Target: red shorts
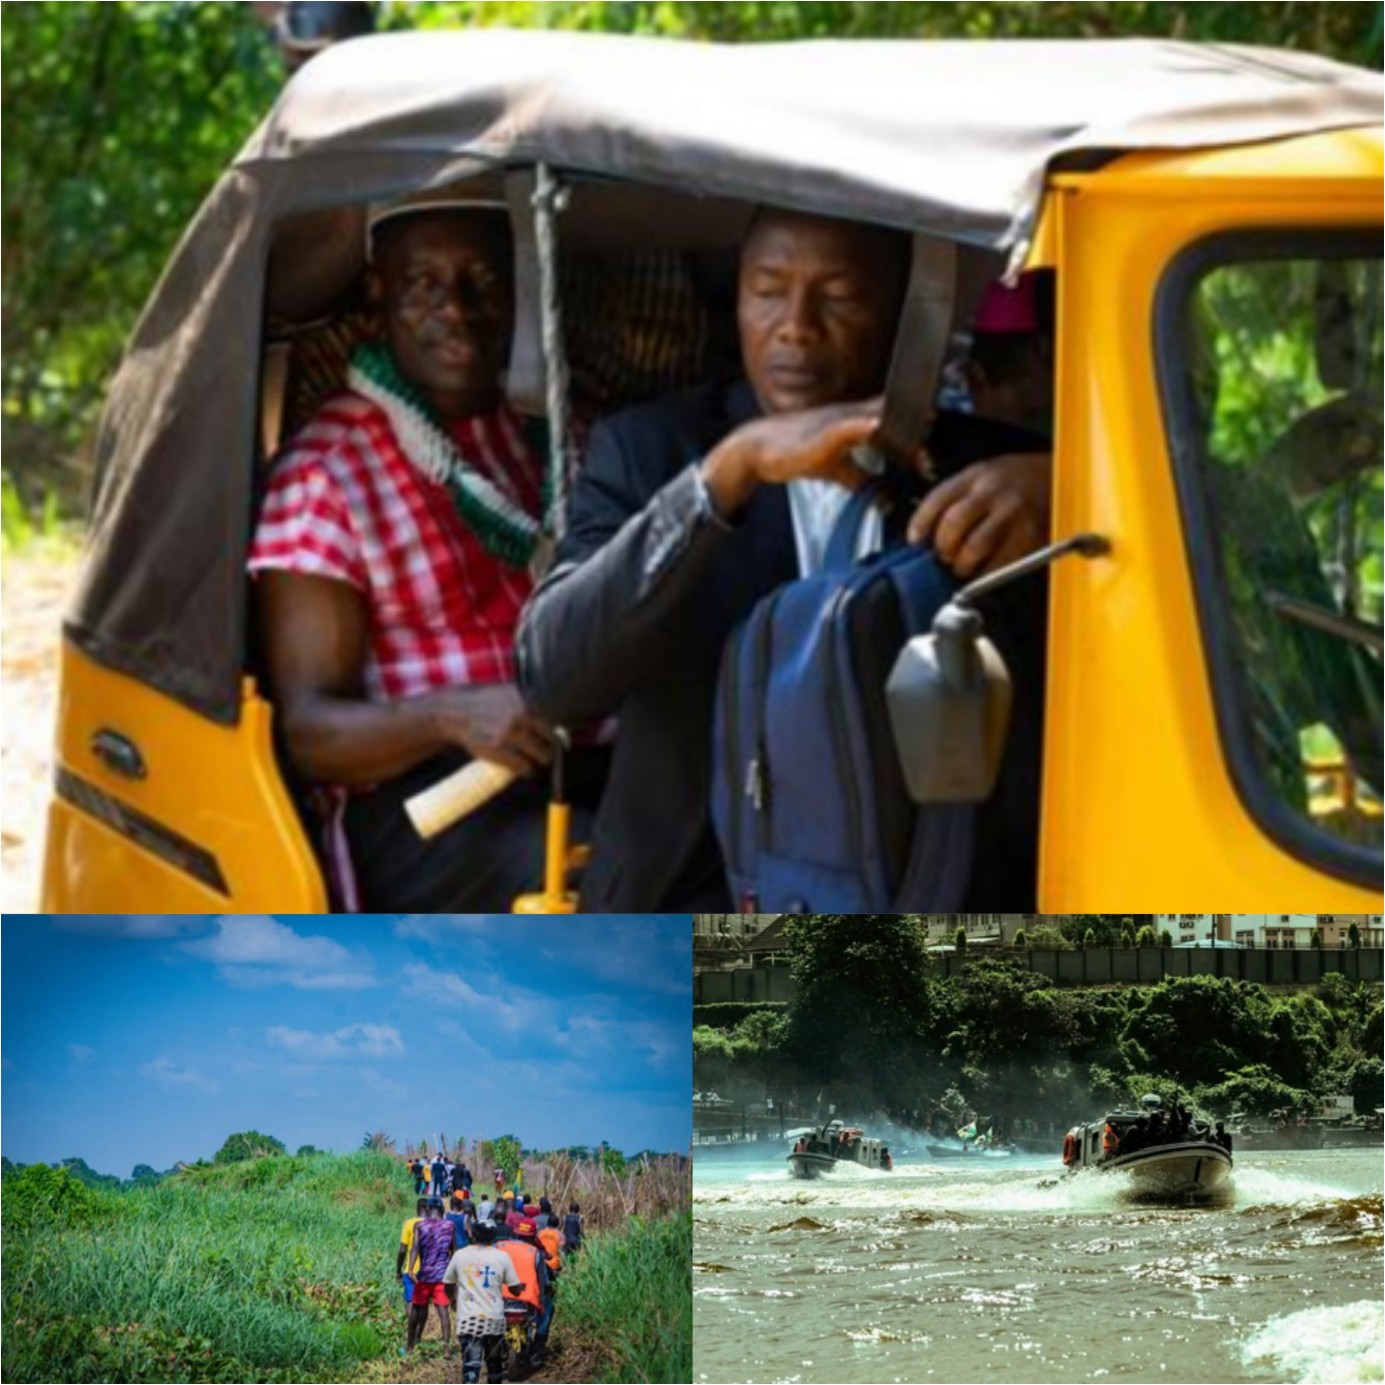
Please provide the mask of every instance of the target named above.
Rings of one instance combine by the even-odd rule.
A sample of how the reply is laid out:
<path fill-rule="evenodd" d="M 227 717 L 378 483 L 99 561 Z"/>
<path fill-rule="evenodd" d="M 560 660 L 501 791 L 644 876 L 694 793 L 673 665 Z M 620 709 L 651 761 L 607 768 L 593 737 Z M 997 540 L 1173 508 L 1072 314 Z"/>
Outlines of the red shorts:
<path fill-rule="evenodd" d="M 449 1306 L 449 1301 L 444 1284 L 440 1282 L 427 1282 L 419 1280 L 415 1282 L 412 1303 L 416 1305 L 425 1305 L 433 1304 L 445 1307 Z"/>

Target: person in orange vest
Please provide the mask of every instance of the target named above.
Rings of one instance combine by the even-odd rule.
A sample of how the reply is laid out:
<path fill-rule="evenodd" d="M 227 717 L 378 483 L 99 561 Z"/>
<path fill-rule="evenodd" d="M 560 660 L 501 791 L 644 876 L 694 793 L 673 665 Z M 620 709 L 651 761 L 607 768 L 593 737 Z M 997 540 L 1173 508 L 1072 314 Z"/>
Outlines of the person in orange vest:
<path fill-rule="evenodd" d="M 562 1268 L 562 1259 L 561 1250 L 562 1234 L 551 1220 L 547 1225 L 539 1227 L 536 1234 L 536 1241 L 542 1251 L 548 1271 L 552 1290 L 556 1291 L 557 1277 Z"/>
<path fill-rule="evenodd" d="M 514 1237 L 499 1244 L 499 1248 L 511 1258 L 521 1282 L 519 1289 L 505 1288 L 506 1297 L 520 1300 L 529 1304 L 537 1315 L 535 1344 L 530 1363 L 536 1369 L 542 1366 L 553 1313 L 552 1287 L 544 1254 L 536 1242 L 537 1228 L 532 1220 L 524 1218 L 516 1225 Z"/>
<path fill-rule="evenodd" d="M 1108 1121 L 1105 1125 L 1102 1138 L 1103 1153 L 1104 1157 L 1109 1158 L 1113 1157 L 1119 1153 L 1120 1145 L 1119 1135 L 1114 1126 Z"/>

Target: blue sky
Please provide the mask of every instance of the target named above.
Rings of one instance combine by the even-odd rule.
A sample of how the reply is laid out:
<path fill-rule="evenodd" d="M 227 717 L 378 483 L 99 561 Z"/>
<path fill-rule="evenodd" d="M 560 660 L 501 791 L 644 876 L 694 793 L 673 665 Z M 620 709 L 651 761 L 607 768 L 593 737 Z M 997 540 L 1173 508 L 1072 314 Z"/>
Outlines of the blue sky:
<path fill-rule="evenodd" d="M 276 1136 L 289 1147 L 355 1148 L 367 1130 L 383 1129 L 400 1141 L 443 1132 L 450 1139 L 514 1133 L 530 1148 L 609 1142 L 618 1148 L 687 1151 L 691 1135 L 691 928 L 689 916 L 361 916 L 11 915 L 0 923 L 1 1146 L 11 1160 L 28 1163 L 81 1155 L 96 1170 L 128 1177 L 136 1162 L 161 1168 L 214 1153 L 228 1133 L 251 1128 Z"/>

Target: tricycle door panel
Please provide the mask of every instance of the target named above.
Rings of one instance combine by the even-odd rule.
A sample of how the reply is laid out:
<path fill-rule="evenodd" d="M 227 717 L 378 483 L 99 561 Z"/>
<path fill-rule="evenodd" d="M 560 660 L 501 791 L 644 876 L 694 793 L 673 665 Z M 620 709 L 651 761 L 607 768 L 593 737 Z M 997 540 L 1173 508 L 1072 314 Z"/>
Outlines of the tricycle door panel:
<path fill-rule="evenodd" d="M 322 912 L 327 906 L 322 876 L 274 758 L 268 706 L 247 678 L 238 725 L 220 726 L 129 677 L 109 671 L 67 641 L 62 654 L 55 793 L 49 813 L 41 906 L 47 912 L 202 912 L 239 911 Z"/>
<path fill-rule="evenodd" d="M 1111 539 L 1109 558 L 1057 564 L 1052 573 L 1039 904 L 1044 912 L 1380 911 L 1380 896 L 1288 853 L 1251 818 L 1232 780 L 1221 741 L 1155 368 L 1155 294 L 1168 264 L 1188 244 L 1227 229 L 1294 224 L 1321 226 L 1380 225 L 1379 186 L 1372 202 L 1358 185 L 1349 197 L 1338 187 L 1267 197 L 1264 188 L 1229 184 L 1224 196 L 1184 181 L 1175 194 L 1167 184 L 1092 180 L 1057 193 L 1050 204 L 1057 226 L 1059 305 L 1054 531 L 1057 537 L 1092 530 Z"/>

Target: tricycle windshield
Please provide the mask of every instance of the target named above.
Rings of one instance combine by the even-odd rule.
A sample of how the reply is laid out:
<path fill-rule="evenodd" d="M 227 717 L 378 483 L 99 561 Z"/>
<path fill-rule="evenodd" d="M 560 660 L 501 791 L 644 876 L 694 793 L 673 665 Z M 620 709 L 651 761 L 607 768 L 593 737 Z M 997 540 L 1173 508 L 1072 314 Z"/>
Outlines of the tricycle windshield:
<path fill-rule="evenodd" d="M 1165 282 L 1159 326 L 1160 368 L 1225 753 L 1242 796 L 1256 818 L 1298 853 L 1379 885 L 1381 843 L 1382 395 L 1382 267 L 1379 235 L 1298 232 L 1218 237 L 1185 254 Z"/>

